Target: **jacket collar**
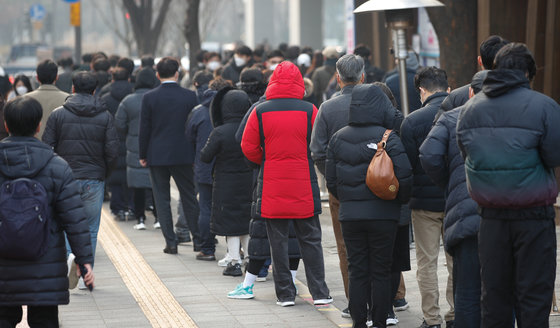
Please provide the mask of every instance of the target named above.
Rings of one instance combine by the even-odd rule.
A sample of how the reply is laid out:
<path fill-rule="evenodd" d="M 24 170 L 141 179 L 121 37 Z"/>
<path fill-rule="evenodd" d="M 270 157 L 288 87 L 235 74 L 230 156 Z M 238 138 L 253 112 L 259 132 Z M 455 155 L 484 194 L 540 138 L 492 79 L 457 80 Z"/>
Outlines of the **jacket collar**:
<path fill-rule="evenodd" d="M 437 101 L 439 100 L 440 102 L 444 100 L 449 94 L 446 92 L 436 92 L 427 98 L 422 105 L 423 108 L 433 101 Z M 439 99 L 440 98 L 442 99 Z"/>

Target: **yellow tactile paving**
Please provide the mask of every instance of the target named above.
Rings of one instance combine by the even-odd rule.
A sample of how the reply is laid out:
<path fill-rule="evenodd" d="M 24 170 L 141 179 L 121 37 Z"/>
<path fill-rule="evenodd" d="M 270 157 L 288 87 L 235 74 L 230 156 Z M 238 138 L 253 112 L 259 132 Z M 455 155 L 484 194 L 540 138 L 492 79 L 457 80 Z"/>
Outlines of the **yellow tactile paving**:
<path fill-rule="evenodd" d="M 140 306 L 146 317 L 150 322 L 152 327 L 171 328 L 179 327 L 194 328 L 198 327 L 176 300 L 157 275 L 148 264 L 140 253 L 111 217 L 104 210 L 101 217 L 101 221 L 98 239 L 109 258 L 121 276 L 127 287 Z"/>

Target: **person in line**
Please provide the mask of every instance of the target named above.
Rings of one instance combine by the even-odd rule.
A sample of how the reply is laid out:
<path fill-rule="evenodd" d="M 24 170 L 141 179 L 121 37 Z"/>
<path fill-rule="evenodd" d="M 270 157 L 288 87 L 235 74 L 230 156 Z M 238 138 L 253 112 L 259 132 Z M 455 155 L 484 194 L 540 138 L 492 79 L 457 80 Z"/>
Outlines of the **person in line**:
<path fill-rule="evenodd" d="M 117 133 L 112 115 L 108 112 L 106 105 L 93 95 L 97 85 L 97 79 L 93 73 L 82 71 L 73 75 L 73 93 L 66 101 L 63 106 L 56 109 L 51 113 L 42 137 L 42 141 L 51 146 L 56 153 L 67 161 L 73 172 L 73 176 L 78 182 L 80 195 L 82 199 L 90 232 L 92 248 L 94 259 L 95 255 L 104 193 L 105 179 L 109 174 L 117 159 L 119 142 Z M 82 279 L 80 279 L 79 288 L 87 289 Z"/>
<path fill-rule="evenodd" d="M 560 165 L 560 153 L 557 148 L 560 141 L 560 107 L 552 98 L 530 89 L 530 82 L 536 74 L 536 64 L 533 56 L 525 44 L 509 43 L 501 48 L 496 55 L 493 66 L 483 83 L 481 92 L 464 105 L 457 122 L 457 142 L 465 163 L 467 187 L 473 200 L 478 204 L 481 220 L 478 238 L 478 252 L 481 266 L 482 296 L 482 327 L 512 327 L 514 310 L 518 327 L 548 327 L 556 273 L 556 237 L 553 205 L 559 192 L 553 169 Z"/>
<path fill-rule="evenodd" d="M 13 83 L 11 92 L 8 95 L 7 101 L 8 100 L 10 100 L 18 96 L 24 95 L 29 92 L 33 91 L 33 88 L 32 88 L 30 79 L 25 75 L 21 74 L 20 74 L 15 77 L 15 78 Z"/>
<path fill-rule="evenodd" d="M 86 215 L 80 198 L 79 187 L 67 162 L 53 152 L 52 148 L 34 137 L 39 131 L 43 110 L 41 104 L 31 97 L 19 97 L 7 103 L 4 109 L 5 124 L 10 136 L 0 142 L 0 150 L 3 155 L 0 161 L 0 184 L 22 177 L 33 179 L 44 187 L 52 215 L 49 219 L 48 249 L 38 260 L 17 260 L 0 258 L 0 322 L 0 327 L 15 327 L 22 319 L 22 305 L 27 305 L 27 322 L 32 327 L 59 327 L 58 304 L 69 304 L 69 299 L 65 239 L 65 234 L 75 255 L 74 274 L 80 273 L 77 264 L 84 265 L 88 271 L 85 277 L 85 283 L 94 287 L 93 258 L 91 242 Z"/>
<path fill-rule="evenodd" d="M 444 225 L 444 245 L 446 250 L 453 258 L 453 269 L 455 316 L 455 328 L 473 328 L 480 327 L 480 267 L 478 253 L 478 234 L 480 223 L 480 217 L 477 212 L 477 204 L 470 197 L 467 188 L 465 172 L 465 164 L 460 154 L 456 139 L 456 127 L 459 114 L 463 107 L 458 107 L 442 114 L 428 135 L 420 148 L 420 161 L 426 173 L 434 183 L 445 190 L 446 202 Z M 481 90 L 483 81 L 489 72 L 485 70 L 474 75 L 471 85 L 471 97 Z"/>
<path fill-rule="evenodd" d="M 288 241 L 290 221 L 294 227 L 305 265 L 306 277 L 315 305 L 327 304 L 332 302 L 325 280 L 323 252 L 321 242 L 321 229 L 318 216 L 321 212 L 318 183 L 309 149 L 312 128 L 317 112 L 316 106 L 301 100 L 304 95 L 304 82 L 298 68 L 292 62 L 281 62 L 273 72 L 266 93 L 266 101 L 257 105 L 250 115 L 243 133 L 241 147 L 248 160 L 260 166 L 254 211 L 255 215 L 266 219 L 267 229 L 274 266 L 273 272 L 278 306 L 291 306 L 295 304 L 296 291 L 289 268 Z"/>
<path fill-rule="evenodd" d="M 252 50 L 248 47 L 244 45 L 237 47 L 234 52 L 234 56 L 230 61 L 224 68 L 221 76 L 225 79 L 231 81 L 234 85 L 239 82 L 239 78 L 242 71 L 245 67 L 250 67 L 253 65 L 252 54 Z"/>
<path fill-rule="evenodd" d="M 443 226 L 445 202 L 443 191 L 440 187 L 436 186 L 425 173 L 419 161 L 419 149 L 432 127 L 434 120 L 443 100 L 447 97 L 449 92 L 446 71 L 435 67 L 424 67 L 419 70 L 415 77 L 415 86 L 419 93 L 423 106 L 409 115 L 404 119 L 401 128 L 401 138 L 407 152 L 409 160 L 413 168 L 414 178 L 412 194 L 409 204 L 414 231 L 417 263 L 417 279 L 422 300 L 422 310 L 424 318 L 420 328 L 441 328 L 442 318 L 440 314 L 437 263 L 440 247 L 440 240 L 443 236 Z M 452 259 L 446 252 L 446 259 L 448 274 L 446 296 L 450 309 L 445 315 L 446 327 L 451 327 L 454 319 L 452 268 Z"/>
<path fill-rule="evenodd" d="M 400 183 L 397 198 L 393 200 L 384 200 L 376 196 L 366 185 L 366 172 L 377 147 L 387 129 L 393 127 L 384 125 L 385 117 L 392 114 L 394 108 L 389 99 L 379 87 L 371 85 L 358 85 L 353 88 L 348 117 L 348 125 L 334 133 L 328 145 L 326 165 L 326 175 L 328 191 L 340 202 L 339 219 L 348 256 L 349 270 L 349 308 L 354 328 L 367 328 L 368 304 L 372 299 L 369 309 L 373 309 L 372 320 L 374 327 L 386 327 L 387 316 L 392 307 L 391 286 L 391 267 L 393 259 L 393 249 L 399 221 L 401 204 L 408 202 L 412 185 L 412 170 L 405 150 L 396 132 L 391 132 L 387 141 L 386 150 L 392 161 L 395 175 Z"/>
<path fill-rule="evenodd" d="M 339 57 L 339 55 L 335 47 L 330 46 L 325 48 L 322 52 L 322 54 L 325 60 L 322 66 L 317 68 L 313 73 L 311 77 L 314 87 L 314 92 L 315 100 L 314 104 L 321 105 L 324 100 L 326 100 L 325 93 L 336 72 L 336 63 Z"/>
<path fill-rule="evenodd" d="M 252 171 L 247 165 L 239 143 L 235 140 L 234 136 L 244 115 L 251 106 L 251 102 L 246 92 L 228 86 L 218 91 L 210 106 L 210 112 L 213 128 L 206 144 L 200 153 L 200 160 L 206 163 L 210 163 L 215 160 L 213 172 L 211 221 L 210 227 L 212 234 L 226 236 L 227 246 L 227 253 L 226 258 L 230 260 L 223 272 L 224 275 L 235 276 L 242 276 L 241 266 L 240 245 L 246 253 L 248 248 L 249 236 L 249 223 L 251 216 L 252 184 Z"/>
<path fill-rule="evenodd" d="M 36 70 L 37 76 L 37 80 L 40 84 L 39 88 L 24 95 L 33 98 L 39 102 L 43 109 L 43 114 L 41 122 L 41 127 L 38 136 L 36 137 L 41 138 L 48 118 L 53 110 L 63 105 L 69 94 L 58 89 L 54 84 L 58 77 L 58 66 L 51 60 L 47 59 L 38 64 Z"/>
<path fill-rule="evenodd" d="M 142 98 L 146 92 L 156 87 L 158 83 L 155 73 L 152 68 L 143 68 L 137 74 L 134 89 L 134 93 L 125 97 L 119 105 L 115 118 L 115 124 L 118 130 L 122 132 L 126 137 L 126 177 L 127 187 L 132 190 L 133 208 L 137 223 L 133 228 L 137 230 L 146 230 L 146 218 L 145 214 L 146 202 L 146 193 L 152 194 L 149 169 L 141 166 L 139 162 L 139 142 L 138 138 Z M 157 218 L 157 209 L 154 207 L 153 213 L 155 218 L 154 227 L 156 229 L 160 226 Z"/>
<path fill-rule="evenodd" d="M 173 221 L 170 204 L 170 178 L 172 177 L 177 185 L 188 225 L 192 234 L 193 250 L 200 251 L 200 237 L 198 229 L 198 205 L 195 195 L 193 165 L 195 151 L 185 132 L 185 128 L 188 116 L 197 103 L 196 93 L 180 87 L 177 82 L 179 77 L 178 69 L 179 65 L 178 61 L 170 57 L 164 57 L 157 64 L 157 76 L 161 82 L 160 86 L 145 93 L 142 99 L 139 133 L 139 152 L 140 164 L 144 167 L 149 167 L 156 208 L 158 212 L 158 218 L 166 245 L 163 251 L 168 254 L 177 254 L 178 239 L 173 229 Z"/>

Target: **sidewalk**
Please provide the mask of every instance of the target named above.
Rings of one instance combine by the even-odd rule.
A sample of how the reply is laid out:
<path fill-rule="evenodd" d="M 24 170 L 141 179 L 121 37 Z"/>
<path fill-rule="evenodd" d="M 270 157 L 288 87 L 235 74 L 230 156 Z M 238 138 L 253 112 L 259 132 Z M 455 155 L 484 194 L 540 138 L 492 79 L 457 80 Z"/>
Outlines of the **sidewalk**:
<path fill-rule="evenodd" d="M 105 202 L 102 221 L 102 229 L 114 229 L 105 231 L 97 248 L 96 263 L 96 288 L 92 293 L 76 289 L 71 291 L 70 305 L 59 307 L 62 327 L 163 327 L 279 327 L 351 327 L 352 320 L 341 318 L 339 311 L 347 306 L 339 269 L 335 243 L 328 208 L 324 207 L 320 218 L 322 223 L 326 278 L 334 303 L 328 306 L 316 307 L 310 303 L 310 297 L 305 286 L 305 277 L 302 262 L 297 274 L 299 294 L 294 307 L 284 308 L 277 306 L 271 273 L 267 282 L 257 282 L 254 289 L 255 300 L 234 300 L 226 298 L 226 294 L 242 281 L 242 277 L 223 276 L 216 262 L 197 261 L 191 243 L 179 245 L 179 256 L 163 254 L 164 241 L 160 231 L 152 228 L 153 218 L 148 218 L 147 231 L 137 231 L 133 229 L 134 222 L 114 222 Z M 419 292 L 415 277 L 416 269 L 415 252 L 411 249 L 411 260 L 412 270 L 404 273 L 406 288 L 406 298 L 410 305 L 408 310 L 397 313 L 400 322 L 397 327 L 407 328 L 418 327 L 422 321 Z M 444 286 L 447 278 L 445 259 L 440 251 L 438 270 L 440 286 Z M 219 236 L 216 255 L 219 260 L 225 253 L 225 239 Z M 444 289 L 440 287 L 440 305 L 444 314 L 448 309 Z M 122 263 L 137 251 L 142 260 L 134 260 L 130 263 L 139 263 L 136 267 Z M 116 248 L 126 249 L 127 254 L 112 261 L 108 254 L 115 253 Z M 121 234 L 132 243 L 128 246 L 124 240 L 115 240 L 108 235 Z M 156 290 L 158 283 L 149 275 L 148 271 L 154 272 L 165 291 Z M 560 317 L 551 317 L 551 327 L 560 327 Z M 174 317 L 174 324 L 156 318 L 161 317 Z M 158 295 L 147 295 L 143 288 L 151 288 L 149 293 Z M 109 240 L 112 244 L 110 251 L 106 250 Z M 144 277 L 131 282 L 131 277 Z M 140 263 L 146 263 L 146 270 Z M 173 304 L 179 304 L 176 309 Z"/>

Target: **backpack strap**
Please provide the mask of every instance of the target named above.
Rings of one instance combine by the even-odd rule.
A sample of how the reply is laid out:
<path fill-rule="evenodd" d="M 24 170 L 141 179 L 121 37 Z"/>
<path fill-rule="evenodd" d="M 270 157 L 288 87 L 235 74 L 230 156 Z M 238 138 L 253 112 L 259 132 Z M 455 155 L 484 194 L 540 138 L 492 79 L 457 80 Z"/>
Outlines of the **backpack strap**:
<path fill-rule="evenodd" d="M 386 147 L 386 144 L 389 136 L 392 131 L 391 129 L 387 129 L 384 133 L 382 139 L 380 143 L 383 149 L 387 148 Z"/>

